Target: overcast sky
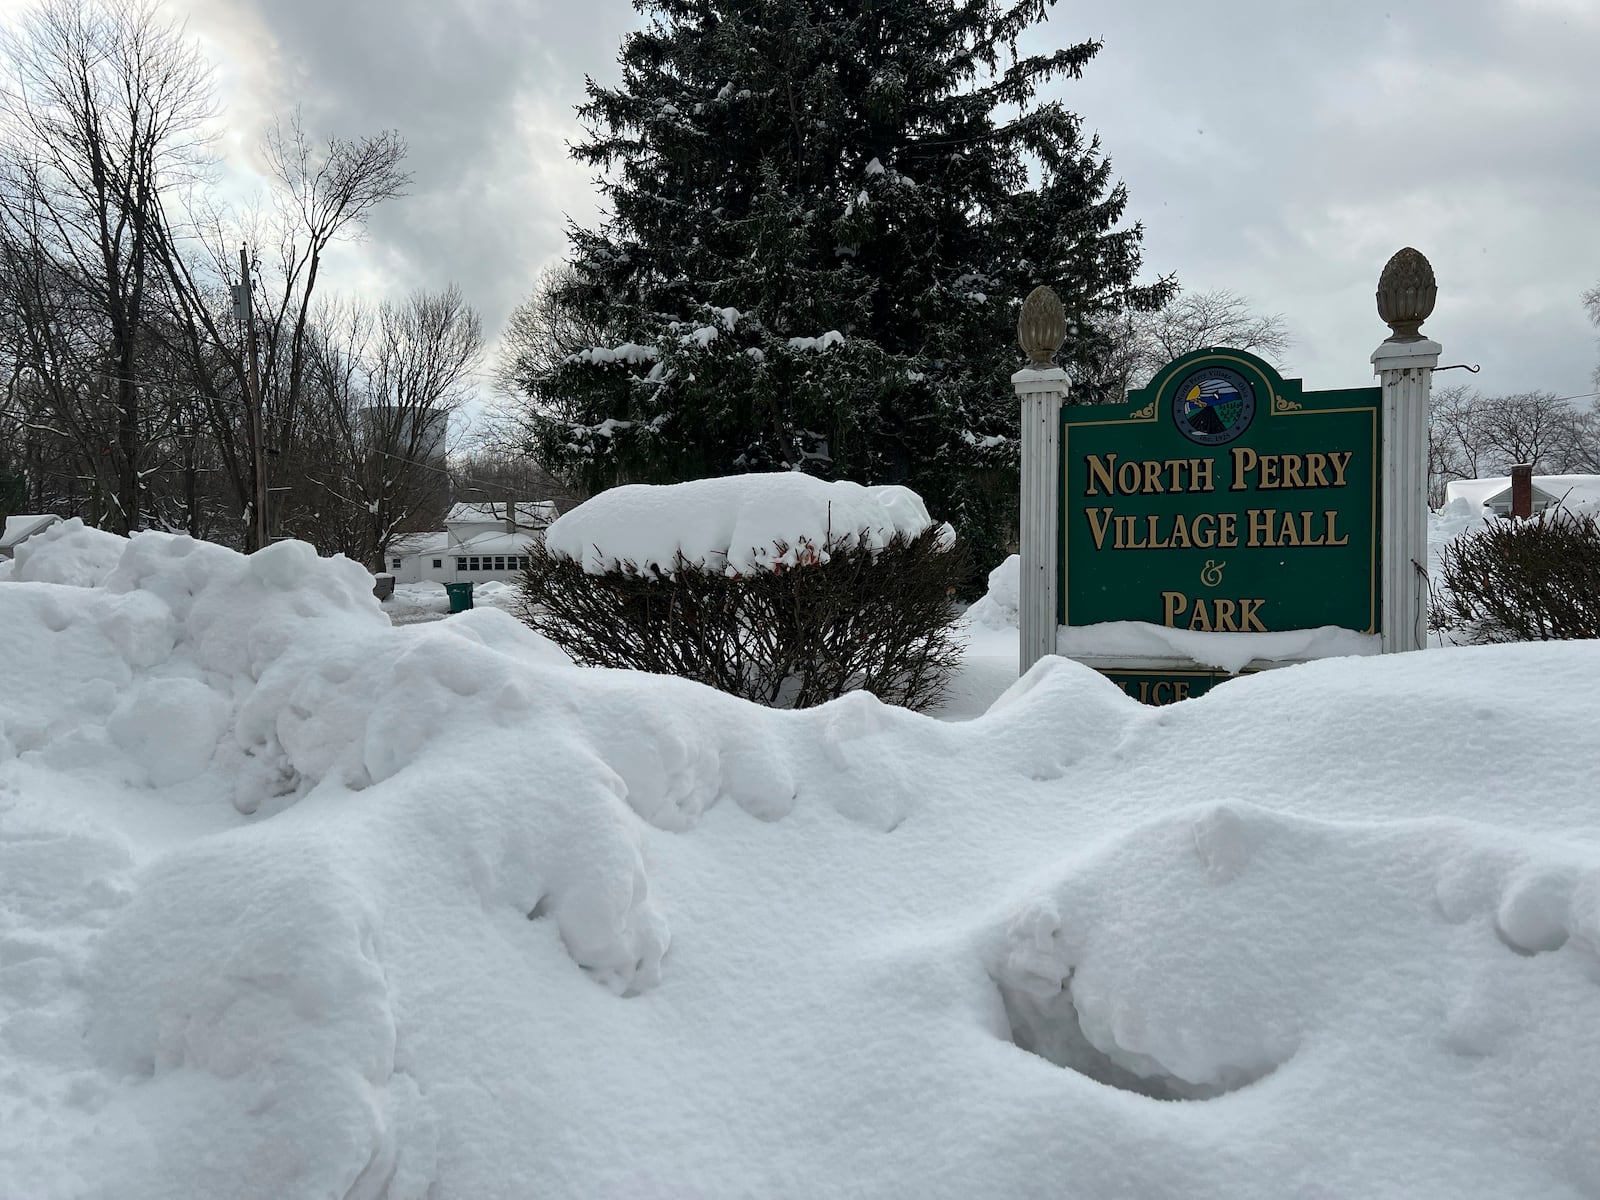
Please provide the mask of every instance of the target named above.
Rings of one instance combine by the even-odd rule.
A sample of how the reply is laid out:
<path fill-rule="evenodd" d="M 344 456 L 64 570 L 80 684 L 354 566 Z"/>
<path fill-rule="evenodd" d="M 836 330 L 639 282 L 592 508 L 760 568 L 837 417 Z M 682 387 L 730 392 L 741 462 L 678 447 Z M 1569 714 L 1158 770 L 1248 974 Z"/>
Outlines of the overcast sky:
<path fill-rule="evenodd" d="M 1368 383 L 1368 355 L 1387 332 L 1375 315 L 1372 292 L 1386 257 L 1408 243 L 1428 255 L 1439 279 L 1439 305 L 1424 330 L 1444 344 L 1444 362 L 1482 363 L 1474 383 L 1489 394 L 1538 389 L 1564 396 L 1591 392 L 1599 352 L 1579 299 L 1600 271 L 1600 0 L 1063 0 L 1033 38 L 1036 50 L 1098 36 L 1106 45 L 1082 79 L 1058 90 L 1101 140 L 1131 195 L 1130 217 L 1144 223 L 1146 274 L 1174 272 L 1187 289 L 1229 288 L 1285 318 L 1296 339 L 1287 366 L 1315 389 Z M 572 112 L 587 73 L 611 82 L 620 38 L 638 19 L 622 0 L 172 0 L 216 61 L 231 124 L 226 150 L 247 171 L 270 114 L 302 105 L 311 130 L 349 135 L 395 127 L 410 141 L 413 194 L 380 210 L 364 245 L 340 257 L 333 286 L 364 291 L 459 282 L 493 335 L 541 266 L 562 254 L 564 220 L 595 220 L 593 183 L 565 152 L 582 133 Z"/>

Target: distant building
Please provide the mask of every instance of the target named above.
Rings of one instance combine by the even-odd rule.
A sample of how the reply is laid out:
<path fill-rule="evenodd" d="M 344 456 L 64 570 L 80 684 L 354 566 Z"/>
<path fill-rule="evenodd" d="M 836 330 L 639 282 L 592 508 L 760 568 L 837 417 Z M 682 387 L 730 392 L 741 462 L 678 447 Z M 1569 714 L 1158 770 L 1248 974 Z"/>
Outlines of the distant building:
<path fill-rule="evenodd" d="M 1536 475 L 1532 478 L 1532 514 L 1537 515 L 1553 505 L 1564 504 L 1571 508 L 1600 505 L 1600 475 L 1586 474 Z M 1452 481 L 1446 485 L 1445 504 L 1447 508 L 1457 501 L 1471 510 L 1486 509 L 1494 516 L 1509 517 L 1511 509 L 1511 481 L 1509 475 Z"/>
<path fill-rule="evenodd" d="M 447 515 L 443 532 L 410 535 L 394 542 L 386 565 L 398 583 L 486 581 L 491 580 L 510 581 L 526 564 L 529 544 L 542 538 L 545 529 L 558 515 L 554 501 L 455 504 Z"/>

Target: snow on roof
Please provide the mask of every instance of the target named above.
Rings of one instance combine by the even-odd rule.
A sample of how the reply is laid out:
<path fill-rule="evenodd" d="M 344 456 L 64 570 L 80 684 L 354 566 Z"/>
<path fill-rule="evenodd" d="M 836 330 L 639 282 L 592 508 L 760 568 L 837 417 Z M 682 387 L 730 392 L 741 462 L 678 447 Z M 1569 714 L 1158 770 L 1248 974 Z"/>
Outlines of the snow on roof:
<path fill-rule="evenodd" d="M 1578 1196 L 1599 1173 L 1600 1039 L 1596 1035 L 1600 805 L 1580 755 L 1600 723 L 1600 641 L 1525 644 L 1326 661 L 1230 682 L 1196 701 L 1150 711 L 1080 664 L 1046 657 L 979 718 L 950 725 L 857 695 L 805 712 L 772 712 L 677 678 L 574 667 L 508 614 L 483 606 L 427 625 L 392 628 L 359 565 L 283 541 L 250 556 L 168 534 L 139 534 L 100 587 L 0 584 L 0 768 L 6 787 L 0 910 L 12 959 L 2 994 L 13 1018 L 0 1048 L 6 1195 L 498 1197 L 533 1179 L 550 1195 L 1203 1196 L 1272 1200 L 1312 1187 L 1329 1196 Z M 90 539 L 83 527 L 43 545 L 36 566 Z M 1472 696 L 1470 719 L 1440 698 Z"/>
<path fill-rule="evenodd" d="M 458 554 L 467 553 L 478 555 L 485 554 L 525 554 L 534 537 L 526 530 L 514 533 L 487 531 L 453 542 L 450 548 L 450 553 Z"/>
<path fill-rule="evenodd" d="M 391 541 L 391 555 L 420 555 L 442 552 L 455 542 L 449 531 L 436 531 L 403 535 Z"/>
<path fill-rule="evenodd" d="M 863 533 L 870 548 L 881 548 L 896 532 L 915 537 L 934 524 L 918 494 L 898 485 L 866 486 L 850 482 L 827 482 L 801 473 L 777 472 L 723 477 L 669 485 L 623 485 L 598 494 L 557 520 L 547 531 L 547 546 L 554 552 L 583 562 L 586 571 L 599 574 L 627 561 L 642 569 L 671 570 L 678 554 L 688 561 L 733 574 L 770 569 L 778 564 L 792 565 L 806 543 L 819 548 L 830 540 L 852 542 Z"/>
<path fill-rule="evenodd" d="M 1533 487 L 1552 501 L 1565 500 L 1569 506 L 1600 504 L 1600 474 L 1565 474 L 1561 475 L 1534 475 Z M 1501 493 L 1509 491 L 1511 481 L 1509 475 L 1450 481 L 1446 486 L 1445 499 L 1446 506 L 1459 502 L 1471 512 L 1501 498 Z"/>

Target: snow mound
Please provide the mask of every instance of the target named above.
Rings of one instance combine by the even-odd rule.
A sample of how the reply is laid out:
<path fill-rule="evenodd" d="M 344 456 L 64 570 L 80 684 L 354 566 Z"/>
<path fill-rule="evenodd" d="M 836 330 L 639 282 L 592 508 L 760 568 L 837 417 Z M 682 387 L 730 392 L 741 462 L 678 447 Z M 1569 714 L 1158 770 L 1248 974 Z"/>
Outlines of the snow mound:
<path fill-rule="evenodd" d="M 969 622 L 991 629 L 1016 628 L 1019 620 L 1020 556 L 1011 555 L 989 573 L 986 594 L 968 608 L 966 615 Z"/>
<path fill-rule="evenodd" d="M 831 543 L 854 545 L 859 538 L 871 549 L 881 549 L 896 533 L 914 537 L 934 525 L 921 499 L 911 490 L 897 485 L 867 486 L 845 481 L 827 482 L 795 471 L 735 476 L 668 485 L 623 485 L 601 493 L 558 519 L 546 531 L 546 545 L 552 552 L 582 563 L 586 571 L 599 575 L 628 562 L 642 570 L 671 572 L 679 555 L 689 562 L 737 576 L 796 564 L 812 549 Z M 950 539 L 955 536 L 948 525 L 942 526 Z"/>
<path fill-rule="evenodd" d="M 53 583 L 81 587 L 98 587 L 117 564 L 127 541 L 113 534 L 87 526 L 77 517 L 51 525 L 20 544 L 17 548 L 8 578 L 14 581 Z"/>
<path fill-rule="evenodd" d="M 1596 1007 L 1596 959 L 1584 954 L 1542 970 L 1524 970 L 1517 959 L 1557 951 L 1573 936 L 1600 947 L 1600 854 L 1550 851 L 1486 826 L 1434 820 L 1372 824 L 1308 820 L 1240 802 L 1206 803 L 1158 818 L 1083 856 L 1046 894 L 1019 907 L 999 933 L 993 971 L 1018 1045 L 1104 1084 L 1161 1099 L 1209 1099 L 1255 1084 L 1264 1094 L 1295 1090 L 1294 1078 L 1340 1073 L 1381 1092 L 1402 1091 L 1408 1070 L 1436 1077 L 1459 1059 L 1478 1060 L 1536 1041 L 1553 1060 L 1560 1045 L 1580 1041 Z M 1521 1121 L 1558 1120 L 1566 1100 L 1549 1093 Z M 1575 1084 L 1573 1067 L 1551 1061 L 1543 1066 Z M 1352 1098 L 1338 1102 L 1342 1123 L 1355 1119 Z"/>
<path fill-rule="evenodd" d="M 0 690 L 0 1197 L 320 1196 L 375 1200 L 621 1195 L 1034 1195 L 1071 1187 L 1087 1196 L 1592 1195 L 1600 1164 L 1600 964 L 1600 769 L 1585 751 L 1600 716 L 1600 643 L 1541 644 L 1323 661 L 1237 680 L 1182 705 L 1150 710 L 1077 662 L 1048 657 L 974 720 L 945 724 L 857 694 L 799 713 L 759 708 L 680 679 L 574 667 L 508 614 L 486 606 L 433 623 L 391 627 L 359 566 L 287 542 L 250 557 L 164 534 L 129 539 L 98 586 L 0 582 L 7 687 Z"/>

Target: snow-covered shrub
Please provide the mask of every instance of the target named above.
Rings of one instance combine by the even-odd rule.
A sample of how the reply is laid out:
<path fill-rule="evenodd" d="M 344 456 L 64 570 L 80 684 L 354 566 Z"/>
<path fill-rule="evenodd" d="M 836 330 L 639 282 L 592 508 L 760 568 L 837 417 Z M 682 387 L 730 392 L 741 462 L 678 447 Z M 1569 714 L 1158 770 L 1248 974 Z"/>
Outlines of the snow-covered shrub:
<path fill-rule="evenodd" d="M 628 559 L 598 574 L 546 544 L 535 544 L 523 579 L 523 619 L 580 663 L 682 676 L 769 706 L 810 707 L 858 689 L 917 710 L 938 699 L 960 652 L 952 630 L 957 611 L 951 594 L 967 568 L 967 554 L 944 526 L 931 526 L 916 536 L 895 532 L 883 546 L 873 548 L 866 531 L 817 543 L 774 543 L 779 562 L 744 574 L 677 555 L 669 565 L 640 567 Z"/>
<path fill-rule="evenodd" d="M 1477 642 L 1562 640 L 1600 637 L 1600 522 L 1593 513 L 1574 513 L 1556 506 L 1529 520 L 1493 520 L 1451 542 L 1440 551 L 1441 587 L 1433 601 L 1430 624 L 1439 629 L 1455 629 Z"/>

